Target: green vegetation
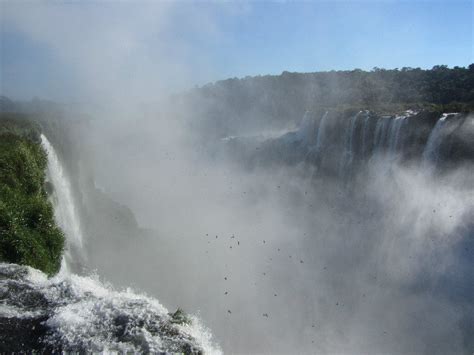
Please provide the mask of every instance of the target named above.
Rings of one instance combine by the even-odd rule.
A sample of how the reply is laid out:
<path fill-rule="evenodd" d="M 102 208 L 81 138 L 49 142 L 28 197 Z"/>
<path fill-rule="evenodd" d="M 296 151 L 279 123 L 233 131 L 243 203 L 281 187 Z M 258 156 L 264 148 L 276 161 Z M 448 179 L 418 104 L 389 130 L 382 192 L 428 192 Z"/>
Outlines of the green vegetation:
<path fill-rule="evenodd" d="M 45 172 L 47 165 L 47 156 L 40 143 L 38 126 L 30 122 L 23 116 L 10 114 L 6 115 L 2 114 L 0 121 L 0 261 L 28 265 L 41 270 L 51 276 L 59 270 L 64 243 L 64 236 L 60 229 L 55 225 L 53 208 L 47 197 L 45 186 Z"/>
<path fill-rule="evenodd" d="M 245 132 L 256 127 L 273 127 L 280 124 L 284 127 L 289 123 L 297 124 L 306 110 L 314 111 L 331 109 L 344 110 L 363 110 L 368 109 L 381 113 L 395 113 L 410 109 L 443 112 L 461 112 L 474 111 L 474 63 L 466 67 L 449 68 L 444 65 L 438 65 L 429 70 L 417 68 L 385 69 L 375 68 L 371 71 L 356 70 L 306 73 L 296 73 L 284 72 L 280 75 L 270 75 L 228 79 L 194 89 L 181 96 L 177 96 L 178 101 L 176 105 L 186 103 L 188 108 L 192 108 L 193 115 L 198 117 L 194 130 L 203 126 L 205 132 L 212 132 L 221 137 L 241 131 Z"/>
<path fill-rule="evenodd" d="M 370 107 L 381 105 L 413 105 L 430 107 L 437 106 L 450 106 L 458 111 L 465 111 L 474 109 L 474 63 L 467 68 L 455 67 L 451 69 L 444 65 L 438 65 L 429 70 L 425 70 L 418 68 L 406 68 L 390 70 L 375 68 L 371 71 L 365 71 L 358 69 L 347 71 L 338 71 L 307 73 L 296 73 L 284 72 L 279 76 L 268 76 L 247 77 L 243 79 L 229 79 L 204 86 L 198 90 L 204 97 L 218 97 L 230 105 L 242 107 L 242 103 L 252 101 L 256 104 L 279 104 L 270 99 L 289 100 L 300 103 L 307 108 L 312 105 L 335 108 L 340 105 L 350 105 Z M 265 93 L 267 97 L 263 102 L 260 95 L 254 95 L 258 92 Z"/>

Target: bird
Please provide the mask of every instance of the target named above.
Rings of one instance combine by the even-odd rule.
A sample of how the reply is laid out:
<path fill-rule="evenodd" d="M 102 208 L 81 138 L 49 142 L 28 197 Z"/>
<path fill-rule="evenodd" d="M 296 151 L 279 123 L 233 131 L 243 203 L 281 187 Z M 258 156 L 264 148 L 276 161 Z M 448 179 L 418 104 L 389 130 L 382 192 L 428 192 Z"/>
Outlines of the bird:
<path fill-rule="evenodd" d="M 230 315 L 232 313 L 231 310 L 227 310 L 227 311 Z"/>
<path fill-rule="evenodd" d="M 225 295 L 229 294 L 228 293 L 227 290 L 224 294 Z"/>
<path fill-rule="evenodd" d="M 261 316 L 266 317 L 268 318 L 269 317 L 267 313 L 263 313 L 264 314 Z"/>
<path fill-rule="evenodd" d="M 227 277 L 224 277 L 224 280 L 227 280 Z"/>

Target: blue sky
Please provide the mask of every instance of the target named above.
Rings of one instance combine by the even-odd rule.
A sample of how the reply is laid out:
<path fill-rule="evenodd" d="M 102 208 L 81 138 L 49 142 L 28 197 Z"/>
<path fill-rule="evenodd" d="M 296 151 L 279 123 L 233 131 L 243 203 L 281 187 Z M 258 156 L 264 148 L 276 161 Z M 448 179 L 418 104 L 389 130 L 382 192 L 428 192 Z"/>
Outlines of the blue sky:
<path fill-rule="evenodd" d="M 164 93 L 203 84 L 220 79 L 250 75 L 279 74 L 284 70 L 301 72 L 380 67 L 388 68 L 415 67 L 430 68 L 435 65 L 465 66 L 473 62 L 473 1 L 389 1 L 378 1 L 284 2 L 142 2 L 19 3 L 6 1 L 1 3 L 1 93 L 18 99 L 28 99 L 34 96 L 51 99 L 69 101 L 101 97 L 133 97 L 151 99 Z"/>

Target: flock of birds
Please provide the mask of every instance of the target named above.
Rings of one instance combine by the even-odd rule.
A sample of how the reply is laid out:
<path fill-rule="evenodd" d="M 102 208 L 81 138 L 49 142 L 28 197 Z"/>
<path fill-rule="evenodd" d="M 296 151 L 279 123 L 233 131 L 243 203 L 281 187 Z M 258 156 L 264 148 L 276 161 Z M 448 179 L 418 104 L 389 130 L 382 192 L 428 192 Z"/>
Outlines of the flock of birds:
<path fill-rule="evenodd" d="M 269 318 L 269 313 L 262 313 L 262 317 Z M 235 247 L 235 245 L 239 246 L 241 245 L 240 240 L 236 240 L 236 244 L 234 244 Z M 235 234 L 233 234 L 230 237 L 231 240 L 236 239 Z M 229 291 L 225 290 L 224 295 L 225 296 L 229 295 Z M 262 240 L 262 245 L 266 245 L 267 244 L 266 240 Z M 232 312 L 230 309 L 226 309 L 228 314 L 232 314 Z M 299 262 L 300 264 L 304 264 L 304 260 L 300 259 Z M 228 281 L 228 276 L 224 276 L 224 281 Z M 275 297 L 279 296 L 278 295 L 277 293 L 273 293 L 274 298 Z M 215 235 L 215 239 L 219 239 L 219 235 Z M 281 252 L 281 248 L 277 248 L 277 252 Z M 266 272 L 262 272 L 262 275 L 265 276 L 267 275 Z M 229 249 L 233 249 L 233 248 L 232 244 L 231 246 L 230 244 Z M 269 261 L 270 261 L 274 260 L 270 256 Z M 207 233 L 205 237 L 209 237 L 209 233 Z M 289 258 L 292 259 L 292 255 L 288 255 Z M 316 327 L 313 323 L 312 328 Z M 207 243 L 210 244 L 210 240 L 208 240 Z M 208 249 L 204 252 L 208 253 Z"/>

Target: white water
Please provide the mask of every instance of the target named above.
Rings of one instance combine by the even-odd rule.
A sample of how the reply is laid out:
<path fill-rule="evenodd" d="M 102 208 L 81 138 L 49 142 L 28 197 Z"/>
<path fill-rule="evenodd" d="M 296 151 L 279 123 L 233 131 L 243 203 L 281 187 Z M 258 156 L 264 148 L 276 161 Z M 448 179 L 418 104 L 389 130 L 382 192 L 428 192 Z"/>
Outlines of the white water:
<path fill-rule="evenodd" d="M 391 154 L 394 155 L 397 153 L 399 146 L 400 132 L 402 128 L 406 116 L 398 116 L 393 119 L 392 120 L 389 135 L 388 149 Z"/>
<path fill-rule="evenodd" d="M 26 320 L 45 317 L 48 331 L 42 340 L 44 344 L 67 353 L 97 352 L 104 353 L 181 353 L 186 348 L 210 354 L 220 354 L 221 350 L 213 344 L 211 334 L 196 317 L 190 316 L 191 324 L 176 324 L 164 306 L 155 299 L 135 293 L 130 290 L 118 291 L 100 282 L 97 277 L 85 277 L 72 274 L 61 273 L 50 279 L 43 273 L 30 267 L 0 263 L 0 289 L 10 296 L 1 300 L 0 317 Z M 39 299 L 44 300 L 41 307 L 36 306 L 33 312 L 30 307 Z"/>
<path fill-rule="evenodd" d="M 349 124 L 346 129 L 345 134 L 345 147 L 343 153 L 341 157 L 340 168 L 340 176 L 342 177 L 345 172 L 349 169 L 352 164 L 354 156 L 354 141 L 355 129 L 357 125 L 357 121 L 363 111 L 359 111 L 355 116 L 351 117 Z"/>
<path fill-rule="evenodd" d="M 221 350 L 211 340 L 212 336 L 196 317 L 190 315 L 191 324 L 174 324 L 166 309 L 155 299 L 135 293 L 130 290 L 118 291 L 100 282 L 97 277 L 78 276 L 71 272 L 70 266 L 85 261 L 83 249 L 84 243 L 79 217 L 75 206 L 71 184 L 54 148 L 45 136 L 41 135 L 42 145 L 48 156 L 47 178 L 52 183 L 54 190 L 52 199 L 57 223 L 65 233 L 67 247 L 60 274 L 49 280 L 45 274 L 31 268 L 0 263 L 0 272 L 8 276 L 0 280 L 0 288 L 7 289 L 10 278 L 14 278 L 25 287 L 31 289 L 32 298 L 38 293 L 49 302 L 33 312 L 17 302 L 13 290 L 10 298 L 4 301 L 0 311 L 0 317 L 34 318 L 40 314 L 48 317 L 45 323 L 49 330 L 44 342 L 64 351 L 126 352 L 141 353 L 182 352 L 185 348 L 203 351 L 207 354 L 220 354 Z M 28 292 L 23 297 L 28 297 Z"/>
<path fill-rule="evenodd" d="M 382 117 L 377 121 L 374 142 L 374 149 L 373 153 L 379 153 L 384 148 L 386 140 L 387 134 L 387 132 L 389 128 L 391 120 L 392 120 L 391 117 Z"/>
<path fill-rule="evenodd" d="M 329 121 L 327 118 L 328 114 L 327 110 L 323 116 L 322 115 L 318 129 L 316 141 L 315 148 L 316 153 L 319 154 L 323 148 L 326 142 L 326 136 L 327 128 Z"/>
<path fill-rule="evenodd" d="M 369 112 L 366 112 L 363 126 L 362 137 L 362 153 L 364 157 L 367 153 L 367 137 L 369 125 L 370 117 Z"/>
<path fill-rule="evenodd" d="M 313 159 L 318 159 L 321 155 L 322 150 L 323 150 L 326 143 L 327 128 L 329 121 L 327 118 L 328 114 L 328 111 L 326 111 L 319 121 L 317 129 L 316 136 L 314 144 L 308 147 L 308 152 L 305 157 L 311 156 Z"/>
<path fill-rule="evenodd" d="M 425 148 L 423 154 L 423 166 L 427 167 L 432 164 L 435 166 L 439 159 L 439 149 L 441 142 L 443 138 L 443 129 L 447 118 L 449 114 L 445 114 L 440 117 L 435 126 L 431 132 L 429 137 Z"/>
<path fill-rule="evenodd" d="M 315 127 L 314 116 L 310 111 L 306 111 L 302 119 L 300 127 L 297 132 L 297 138 L 302 141 L 308 144 L 310 143 L 313 136 L 314 131 Z"/>
<path fill-rule="evenodd" d="M 48 139 L 42 133 L 41 137 L 42 145 L 48 155 L 47 178 L 54 188 L 53 197 L 54 214 L 56 222 L 63 231 L 66 238 L 66 249 L 64 255 L 62 266 L 65 270 L 69 270 L 74 262 L 82 263 L 85 259 L 83 249 L 83 235 L 74 200 L 71 184 L 67 175 L 61 163 L 57 154 Z"/>

